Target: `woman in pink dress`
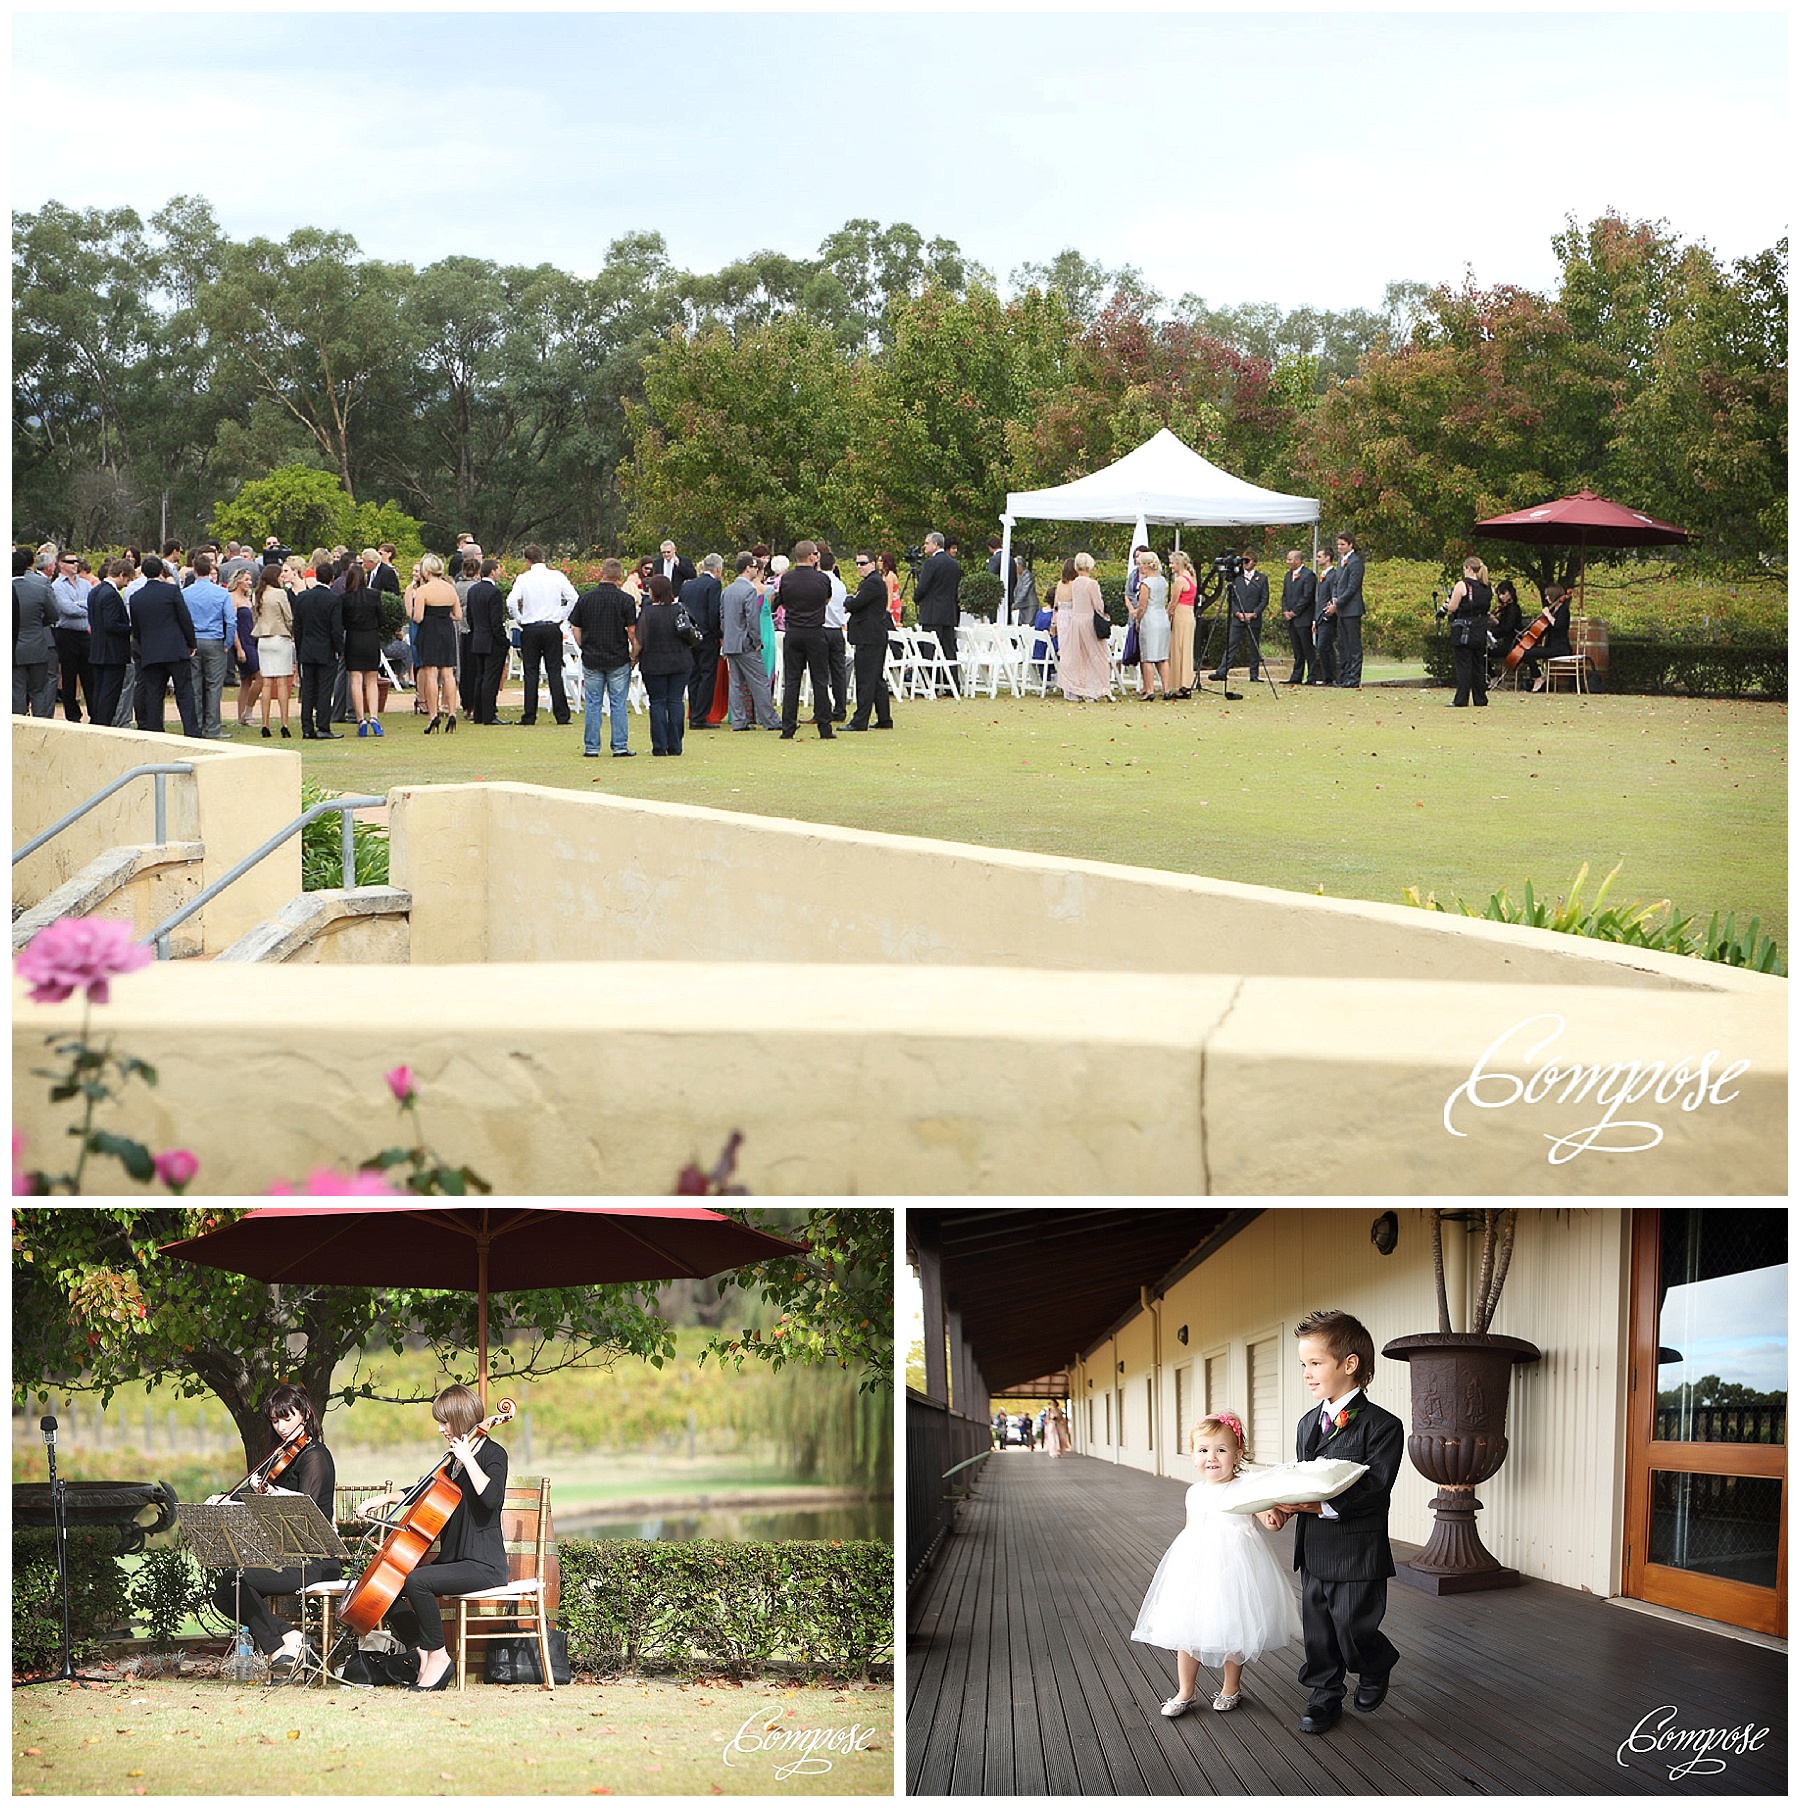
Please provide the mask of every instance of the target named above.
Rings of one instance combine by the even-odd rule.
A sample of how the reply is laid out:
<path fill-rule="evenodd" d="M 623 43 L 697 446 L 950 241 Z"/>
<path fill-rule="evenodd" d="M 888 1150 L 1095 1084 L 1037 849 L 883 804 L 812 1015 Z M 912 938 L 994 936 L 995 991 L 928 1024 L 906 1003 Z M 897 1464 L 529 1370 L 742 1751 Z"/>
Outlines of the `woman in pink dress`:
<path fill-rule="evenodd" d="M 1059 682 L 1066 699 L 1088 701 L 1111 697 L 1111 681 L 1107 641 L 1094 633 L 1093 616 L 1104 608 L 1102 593 L 1092 574 L 1094 559 L 1084 551 L 1063 564 L 1063 577 L 1054 591 Z"/>
<path fill-rule="evenodd" d="M 1195 608 L 1197 580 L 1192 562 L 1187 552 L 1176 550 L 1170 558 L 1171 582 L 1169 608 L 1171 624 L 1171 645 L 1168 666 L 1169 681 L 1174 697 L 1180 699 L 1191 697 L 1195 676 Z"/>

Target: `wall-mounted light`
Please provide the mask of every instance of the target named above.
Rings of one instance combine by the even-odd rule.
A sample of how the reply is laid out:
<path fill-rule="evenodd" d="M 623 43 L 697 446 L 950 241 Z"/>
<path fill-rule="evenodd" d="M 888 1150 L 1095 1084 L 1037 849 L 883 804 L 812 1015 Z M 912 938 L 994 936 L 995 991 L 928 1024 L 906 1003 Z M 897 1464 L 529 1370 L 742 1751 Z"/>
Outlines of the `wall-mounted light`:
<path fill-rule="evenodd" d="M 1189 1333 L 1188 1328 L 1185 1324 L 1177 1328 L 1176 1336 L 1179 1343 L 1184 1346 L 1189 1342 Z"/>
<path fill-rule="evenodd" d="M 1379 1253 L 1385 1256 L 1391 1254 L 1397 1246 L 1398 1236 L 1398 1220 L 1395 1212 L 1389 1211 L 1379 1215 L 1372 1222 L 1370 1233 L 1372 1242 Z"/>
<path fill-rule="evenodd" d="M 1117 1364 L 1117 1369 L 1119 1373 L 1124 1373 L 1126 1365 L 1122 1359 Z"/>

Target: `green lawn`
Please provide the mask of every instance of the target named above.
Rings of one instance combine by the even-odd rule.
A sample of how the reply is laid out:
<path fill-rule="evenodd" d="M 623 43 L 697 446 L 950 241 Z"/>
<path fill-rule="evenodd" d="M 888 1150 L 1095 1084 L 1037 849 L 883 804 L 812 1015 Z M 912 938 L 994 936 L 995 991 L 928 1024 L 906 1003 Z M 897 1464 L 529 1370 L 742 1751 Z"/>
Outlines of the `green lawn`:
<path fill-rule="evenodd" d="M 544 1690 L 479 1686 L 416 1703 L 407 1692 L 235 1687 L 220 1681 L 152 1681 L 87 1691 L 54 1685 L 15 1691 L 12 1704 L 14 1793 L 53 1795 L 530 1795 L 891 1794 L 893 1785 L 894 1701 L 892 1685 L 798 1686 L 778 1678 L 735 1683 L 627 1679 Z M 766 1731 L 837 1733 L 835 1752 L 820 1740 L 808 1771 L 781 1779 L 774 1774 L 805 1753 L 764 1747 Z"/>
<path fill-rule="evenodd" d="M 580 758 L 580 727 L 475 728 L 427 738 L 399 699 L 385 740 L 303 745 L 307 772 L 331 789 L 381 791 L 397 783 L 517 780 L 1184 871 L 1304 892 L 1398 903 L 1408 884 L 1483 903 L 1498 886 L 1561 893 L 1583 860 L 1597 879 L 1623 858 L 1612 900 L 1671 898 L 1682 912 L 1755 914 L 1786 949 L 1786 706 L 1762 703 L 1499 693 L 1488 710 L 1448 712 L 1443 690 L 1367 688 L 1360 692 L 1250 690 L 1243 702 L 1076 704 L 1032 697 L 897 705 L 897 731 L 820 743 L 806 730 L 792 743 L 768 734 L 691 733 L 681 761 L 650 759 L 647 718 L 631 717 L 632 762 Z"/>

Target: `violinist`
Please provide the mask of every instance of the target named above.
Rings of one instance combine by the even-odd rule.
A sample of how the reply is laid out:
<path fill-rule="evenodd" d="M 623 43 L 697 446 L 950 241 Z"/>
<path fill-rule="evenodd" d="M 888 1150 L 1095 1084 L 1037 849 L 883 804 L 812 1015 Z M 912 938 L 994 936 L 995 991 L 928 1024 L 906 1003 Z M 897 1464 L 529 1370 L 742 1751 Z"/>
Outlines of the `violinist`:
<path fill-rule="evenodd" d="M 415 1566 L 404 1582 L 400 1597 L 416 1616 L 420 1669 L 415 1691 L 430 1692 L 447 1688 L 453 1667 L 444 1636 L 437 1596 L 472 1593 L 507 1583 L 508 1569 L 501 1519 L 508 1469 L 508 1452 L 491 1438 L 472 1442 L 470 1434 L 483 1418 L 477 1395 L 462 1385 L 453 1385 L 436 1396 L 431 1411 L 454 1458 L 446 1475 L 462 1496 L 440 1533 L 438 1555 Z"/>
<path fill-rule="evenodd" d="M 318 1414 L 303 1388 L 284 1382 L 272 1389 L 264 1409 L 275 1443 L 271 1461 L 258 1466 L 226 1499 L 273 1486 L 312 1497 L 329 1523 L 334 1518 L 335 1464 L 324 1443 Z M 247 1626 L 259 1651 L 271 1658 L 272 1680 L 291 1678 L 302 1653 L 301 1632 L 276 1620 L 266 1605 L 267 1596 L 295 1594 L 303 1586 L 341 1577 L 341 1564 L 333 1559 L 313 1559 L 300 1566 L 279 1570 L 247 1569 L 239 1582 L 237 1571 L 223 1571 L 212 1604 L 236 1623 Z"/>
<path fill-rule="evenodd" d="M 1510 578 L 1502 578 L 1494 585 L 1494 644 L 1497 656 L 1503 663 L 1505 654 L 1510 651 L 1522 630 L 1523 618 L 1514 581 Z"/>

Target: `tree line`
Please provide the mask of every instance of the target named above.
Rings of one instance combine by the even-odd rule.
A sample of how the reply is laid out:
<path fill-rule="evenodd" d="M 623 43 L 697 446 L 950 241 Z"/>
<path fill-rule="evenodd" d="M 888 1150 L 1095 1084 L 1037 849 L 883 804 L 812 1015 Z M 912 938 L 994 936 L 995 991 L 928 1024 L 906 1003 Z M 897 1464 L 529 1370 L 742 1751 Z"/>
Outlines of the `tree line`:
<path fill-rule="evenodd" d="M 1660 223 L 1606 216 L 1558 234 L 1556 290 L 1392 282 L 1379 310 L 1326 311 L 1164 299 L 1132 267 L 1110 270 L 1072 249 L 1012 271 L 1008 293 L 953 241 L 866 219 L 847 221 L 809 260 L 763 251 L 707 274 L 677 269 L 658 233 L 615 239 L 594 277 L 454 255 L 422 268 L 365 257 L 349 234 L 305 227 L 282 241 L 228 238 L 203 199 L 179 196 L 145 221 L 134 211 L 45 207 L 14 218 L 14 516 L 18 534 L 94 546 L 208 532 L 259 479 L 296 467 L 331 475 L 345 507 L 413 520 L 427 545 L 469 529 L 492 551 L 535 539 L 572 554 L 676 540 L 717 550 L 817 533 L 905 547 L 934 526 L 979 546 L 1013 490 L 1060 483 L 1119 457 L 1163 425 L 1238 476 L 1323 499 L 1328 522 L 1353 526 L 1375 553 L 1460 561 L 1474 519 L 1588 486 L 1694 529 L 1708 561 L 1786 567 L 1786 242 L 1729 264 Z M 1090 531 L 1057 526 L 1036 536 L 1045 548 Z"/>

